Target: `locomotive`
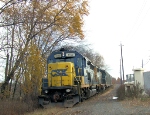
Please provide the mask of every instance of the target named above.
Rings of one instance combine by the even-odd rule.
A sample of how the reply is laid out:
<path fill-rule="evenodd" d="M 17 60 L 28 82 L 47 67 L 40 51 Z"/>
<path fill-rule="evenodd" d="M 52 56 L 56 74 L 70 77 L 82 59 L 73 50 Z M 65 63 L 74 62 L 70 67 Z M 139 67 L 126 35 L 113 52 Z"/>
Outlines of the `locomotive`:
<path fill-rule="evenodd" d="M 62 49 L 53 52 L 48 56 L 47 61 L 47 78 L 42 78 L 42 82 L 41 95 L 38 96 L 38 103 L 42 106 L 49 103 L 50 101 L 51 103 L 62 102 L 65 108 L 66 107 L 71 107 L 75 104 L 89 98 L 90 97 L 112 85 L 112 77 L 109 73 L 104 70 L 97 67 L 98 66 L 93 65 L 89 59 L 85 57 L 81 54 L 76 51 L 71 51 L 63 49 L 65 48 L 60 48 Z"/>

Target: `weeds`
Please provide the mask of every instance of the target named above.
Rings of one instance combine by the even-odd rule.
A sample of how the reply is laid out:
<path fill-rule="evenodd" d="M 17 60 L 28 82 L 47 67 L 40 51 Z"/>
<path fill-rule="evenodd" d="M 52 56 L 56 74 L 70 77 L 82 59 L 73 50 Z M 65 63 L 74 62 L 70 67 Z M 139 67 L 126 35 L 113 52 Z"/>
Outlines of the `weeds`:
<path fill-rule="evenodd" d="M 142 97 L 142 94 L 144 90 L 142 89 L 140 83 L 135 84 L 137 85 L 133 85 L 133 87 L 127 88 L 126 93 L 126 97 L 130 98 L 134 99 L 132 98 L 137 98 Z"/>
<path fill-rule="evenodd" d="M 148 96 L 150 97 L 150 89 L 146 89 L 145 91 Z"/>
<path fill-rule="evenodd" d="M 120 85 L 120 86 L 117 90 L 118 101 L 119 100 L 124 100 L 126 97 L 126 99 L 130 99 L 139 98 L 144 101 L 145 99 L 146 101 L 147 96 L 143 95 L 144 90 L 142 89 L 140 83 L 136 83 L 138 84 L 130 86 Z M 126 86 L 126 91 L 125 89 Z"/>
<path fill-rule="evenodd" d="M 21 115 L 27 113 L 27 112 L 31 112 L 38 108 L 37 100 L 30 100 L 28 97 L 28 99 L 20 101 L 18 100 L 12 100 L 8 99 L 0 100 L 0 115 Z"/>
<path fill-rule="evenodd" d="M 125 98 L 125 85 L 120 85 L 119 89 L 118 87 L 116 94 L 117 93 L 118 100 L 124 100 Z"/>

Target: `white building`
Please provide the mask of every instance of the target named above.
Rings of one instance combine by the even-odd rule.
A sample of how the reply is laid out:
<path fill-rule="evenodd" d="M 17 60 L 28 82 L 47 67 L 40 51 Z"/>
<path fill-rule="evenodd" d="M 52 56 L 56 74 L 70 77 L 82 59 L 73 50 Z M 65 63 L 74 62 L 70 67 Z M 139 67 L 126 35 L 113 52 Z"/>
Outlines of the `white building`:
<path fill-rule="evenodd" d="M 142 68 L 135 68 L 137 69 L 133 69 L 133 74 L 129 74 L 125 76 L 127 76 L 127 82 L 124 83 L 126 87 L 126 89 L 133 87 L 133 85 L 137 85 L 139 83 L 140 84 L 140 88 L 144 90 L 145 92 L 142 94 L 145 94 L 146 91 L 147 94 L 150 94 L 150 71 L 148 72 L 144 72 L 144 69 Z M 133 77 L 135 78 L 131 78 L 131 75 L 135 76 Z"/>
<path fill-rule="evenodd" d="M 138 69 L 133 69 L 134 79 L 134 85 L 138 84 L 139 82 L 141 87 L 143 90 L 144 88 L 144 79 L 143 75 L 144 69 L 142 68 L 136 68 Z"/>

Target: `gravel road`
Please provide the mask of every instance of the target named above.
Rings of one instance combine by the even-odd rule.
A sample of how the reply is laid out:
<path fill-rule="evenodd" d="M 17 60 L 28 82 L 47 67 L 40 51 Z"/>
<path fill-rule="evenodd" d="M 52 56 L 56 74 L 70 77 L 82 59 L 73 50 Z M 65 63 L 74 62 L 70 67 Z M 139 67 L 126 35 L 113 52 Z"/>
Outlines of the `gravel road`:
<path fill-rule="evenodd" d="M 58 112 L 54 115 L 121 115 L 150 115 L 150 105 L 147 106 L 141 103 L 141 104 L 130 102 L 113 100 L 112 98 L 115 96 L 116 96 L 116 90 L 119 86 L 120 85 L 115 85 L 114 88 L 111 88 L 107 91 L 102 94 L 99 94 L 81 103 L 79 103 L 72 108 L 65 108 L 65 109 Z"/>
<path fill-rule="evenodd" d="M 98 94 L 88 99 L 81 103 L 76 104 L 74 107 L 70 108 L 66 108 L 62 107 L 59 105 L 51 106 L 51 108 L 47 109 L 35 111 L 34 113 L 27 114 L 30 115 L 150 115 L 150 99 L 143 102 L 142 101 L 138 99 L 132 100 L 128 100 L 120 101 L 112 99 L 115 95 L 116 97 L 116 90 L 119 86 L 120 85 L 116 85 L 112 88 L 110 88 L 104 92 L 100 94 Z"/>

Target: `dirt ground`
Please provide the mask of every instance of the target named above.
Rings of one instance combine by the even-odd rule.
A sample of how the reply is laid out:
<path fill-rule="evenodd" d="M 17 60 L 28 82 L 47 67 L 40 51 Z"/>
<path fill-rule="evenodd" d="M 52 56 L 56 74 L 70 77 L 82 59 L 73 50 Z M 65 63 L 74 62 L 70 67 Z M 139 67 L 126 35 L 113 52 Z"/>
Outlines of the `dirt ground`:
<path fill-rule="evenodd" d="M 51 106 L 50 107 L 46 109 L 42 109 L 38 110 L 33 113 L 27 114 L 30 115 L 150 115 L 150 100 L 148 100 L 142 101 L 138 99 L 130 100 L 119 101 L 115 99 L 115 100 L 112 98 L 116 96 L 116 90 L 119 86 L 120 85 L 116 85 L 112 88 L 111 88 L 103 93 L 102 94 L 98 94 L 94 96 L 89 99 L 84 101 L 84 102 L 76 104 L 74 107 L 70 108 L 63 108 L 63 107 L 59 105 Z"/>

